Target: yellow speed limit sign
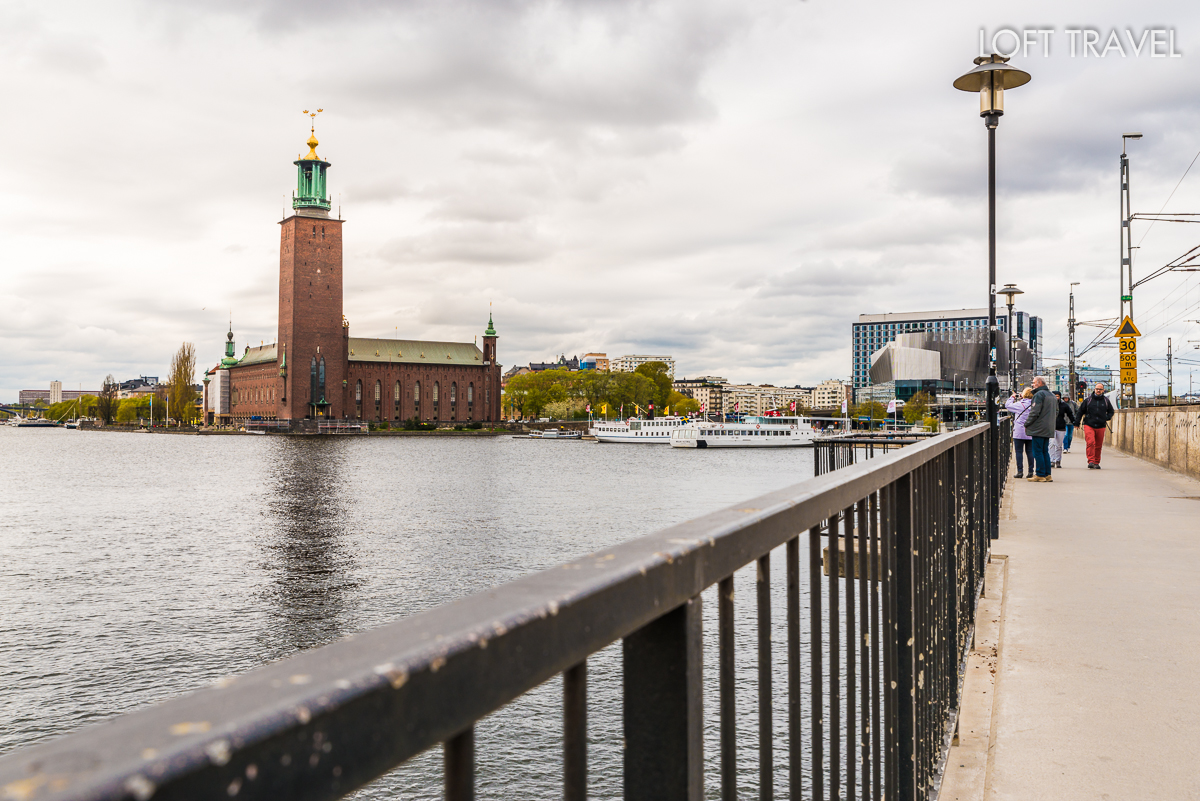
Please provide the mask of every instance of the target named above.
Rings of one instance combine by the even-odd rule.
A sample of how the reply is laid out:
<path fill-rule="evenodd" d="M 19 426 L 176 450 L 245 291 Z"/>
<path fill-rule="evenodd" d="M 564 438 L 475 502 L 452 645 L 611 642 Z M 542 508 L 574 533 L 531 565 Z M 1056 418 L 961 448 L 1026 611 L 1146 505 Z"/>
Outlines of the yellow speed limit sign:
<path fill-rule="evenodd" d="M 1137 384 L 1137 362 L 1136 341 L 1135 337 L 1123 337 L 1119 340 L 1120 368 L 1120 380 L 1122 384 Z"/>

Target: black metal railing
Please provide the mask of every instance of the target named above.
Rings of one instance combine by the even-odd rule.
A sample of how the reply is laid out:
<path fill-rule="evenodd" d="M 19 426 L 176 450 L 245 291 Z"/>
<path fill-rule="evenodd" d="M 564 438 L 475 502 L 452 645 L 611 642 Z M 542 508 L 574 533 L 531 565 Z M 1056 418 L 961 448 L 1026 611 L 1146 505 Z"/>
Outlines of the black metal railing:
<path fill-rule="evenodd" d="M 814 475 L 820 475 L 843 468 L 905 446 L 919 443 L 938 434 L 931 432 L 892 431 L 875 431 L 873 432 L 847 432 L 819 438 L 813 441 L 814 467 Z"/>
<path fill-rule="evenodd" d="M 735 708 L 733 573 L 746 565 L 757 568 L 758 797 L 773 798 L 775 778 L 786 775 L 790 798 L 934 799 L 957 716 L 963 664 L 989 551 L 988 467 L 992 462 L 986 425 L 978 425 L 860 463 L 233 678 L 218 685 L 0 758 L 0 789 L 21 799 L 331 799 L 347 794 L 430 747 L 443 743 L 445 797 L 454 801 L 475 797 L 475 722 L 556 675 L 563 674 L 563 795 L 571 801 L 587 797 L 587 658 L 611 643 L 622 642 L 624 798 L 699 801 L 704 797 L 701 592 L 717 586 L 720 781 L 722 799 L 737 799 L 739 718 Z M 779 656 L 771 639 L 771 553 L 778 547 L 786 552 L 786 638 Z M 774 753 L 772 665 L 787 660 L 786 755 Z"/>

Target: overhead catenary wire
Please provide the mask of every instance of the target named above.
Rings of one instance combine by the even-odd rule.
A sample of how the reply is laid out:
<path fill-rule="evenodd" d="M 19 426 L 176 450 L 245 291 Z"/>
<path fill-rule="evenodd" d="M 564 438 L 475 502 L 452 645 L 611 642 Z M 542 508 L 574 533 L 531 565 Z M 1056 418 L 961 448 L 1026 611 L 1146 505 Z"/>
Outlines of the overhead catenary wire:
<path fill-rule="evenodd" d="M 1200 151 L 1198 151 L 1169 195 L 1162 205 L 1158 214 L 1162 214 L 1168 204 L 1190 171 L 1192 167 L 1200 157 Z M 1137 247 L 1140 247 L 1152 229 L 1157 220 L 1153 220 L 1139 241 Z"/>

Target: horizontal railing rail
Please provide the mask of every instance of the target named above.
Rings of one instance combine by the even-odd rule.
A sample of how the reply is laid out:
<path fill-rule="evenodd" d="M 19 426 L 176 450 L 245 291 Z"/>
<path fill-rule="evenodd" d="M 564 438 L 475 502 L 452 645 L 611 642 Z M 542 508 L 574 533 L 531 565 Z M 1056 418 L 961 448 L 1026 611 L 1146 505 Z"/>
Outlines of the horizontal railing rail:
<path fill-rule="evenodd" d="M 563 673 L 564 797 L 583 800 L 587 791 L 586 659 L 617 640 L 622 640 L 624 795 L 626 799 L 702 799 L 701 592 L 717 585 L 722 798 L 736 798 L 737 715 L 734 705 L 732 576 L 742 566 L 757 566 L 760 795 L 770 797 L 777 762 L 772 751 L 770 559 L 773 549 L 786 546 L 788 704 L 788 773 L 791 797 L 840 797 L 907 799 L 934 795 L 956 710 L 961 666 L 988 551 L 988 426 L 979 425 L 842 469 L 220 682 L 215 686 L 0 757 L 0 788 L 7 799 L 330 799 L 345 795 L 430 747 L 443 743 L 446 798 L 474 798 L 474 723 L 549 679 Z M 801 584 L 808 590 L 808 652 L 802 653 Z M 801 540 L 808 545 L 807 577 L 800 571 Z"/>

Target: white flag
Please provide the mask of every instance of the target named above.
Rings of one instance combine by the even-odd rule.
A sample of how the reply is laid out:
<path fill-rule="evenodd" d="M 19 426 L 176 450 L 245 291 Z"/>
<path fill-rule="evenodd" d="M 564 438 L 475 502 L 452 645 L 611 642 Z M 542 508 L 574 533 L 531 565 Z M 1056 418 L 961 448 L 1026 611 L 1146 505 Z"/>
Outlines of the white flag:
<path fill-rule="evenodd" d="M 841 414 L 846 415 L 848 410 L 848 406 L 847 401 L 843 398 L 841 405 Z"/>
<path fill-rule="evenodd" d="M 894 414 L 897 410 L 897 402 L 894 398 L 888 402 L 887 413 L 890 414 Z"/>

